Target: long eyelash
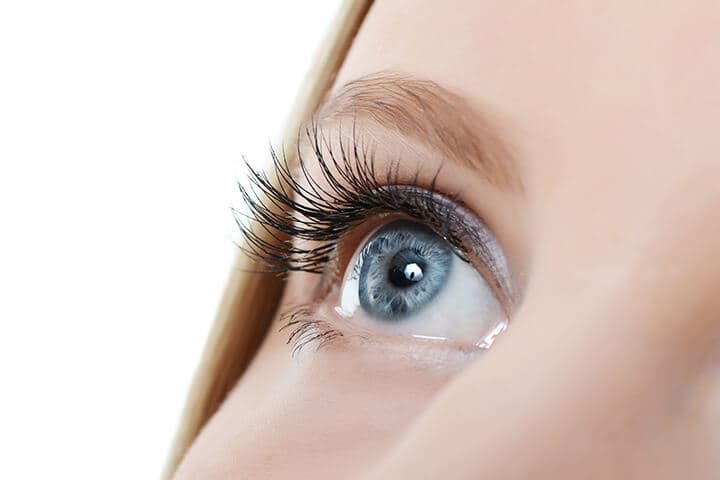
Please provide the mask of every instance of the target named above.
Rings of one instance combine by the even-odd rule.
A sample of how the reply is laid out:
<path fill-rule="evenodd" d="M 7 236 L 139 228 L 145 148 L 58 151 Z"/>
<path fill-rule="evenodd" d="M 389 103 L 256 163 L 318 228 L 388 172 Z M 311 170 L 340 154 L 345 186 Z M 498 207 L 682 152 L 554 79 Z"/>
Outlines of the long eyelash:
<path fill-rule="evenodd" d="M 438 203 L 435 199 L 435 186 L 439 169 L 425 188 L 419 186 L 419 170 L 411 182 L 399 186 L 399 161 L 394 161 L 383 175 L 375 167 L 373 149 L 359 139 L 353 125 L 351 137 L 344 144 L 342 134 L 338 135 L 339 152 L 335 150 L 314 121 L 304 132 L 320 174 L 313 177 L 298 144 L 297 152 L 298 168 L 293 172 L 284 153 L 279 154 L 271 147 L 273 179 L 263 172 L 253 167 L 245 160 L 249 181 L 247 185 L 237 184 L 246 207 L 250 210 L 247 214 L 233 209 L 243 242 L 237 246 L 254 260 L 264 272 L 278 272 L 301 271 L 311 273 L 322 273 L 330 260 L 339 240 L 347 230 L 365 218 L 381 212 L 401 212 L 426 222 L 462 253 L 464 247 L 460 235 L 451 227 L 455 202 Z M 292 242 L 296 239 L 309 241 L 311 246 L 301 246 Z M 253 223 L 260 228 L 254 230 Z"/>

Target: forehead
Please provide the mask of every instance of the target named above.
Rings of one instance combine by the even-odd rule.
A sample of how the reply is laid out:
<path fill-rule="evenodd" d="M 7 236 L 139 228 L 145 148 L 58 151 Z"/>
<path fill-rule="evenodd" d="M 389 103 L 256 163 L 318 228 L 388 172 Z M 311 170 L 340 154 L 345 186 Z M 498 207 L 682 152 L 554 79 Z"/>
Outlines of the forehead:
<path fill-rule="evenodd" d="M 609 177 L 643 175 L 650 165 L 657 176 L 671 175 L 678 167 L 704 169 L 720 150 L 716 125 L 720 124 L 720 59 L 718 55 L 720 12 L 717 2 L 658 2 L 649 7 L 647 2 L 633 0 L 622 2 L 583 2 L 489 1 L 459 0 L 449 1 L 377 0 L 366 19 L 338 77 L 337 86 L 378 71 L 394 71 L 437 82 L 479 108 L 493 113 L 516 152 L 529 188 L 553 189 L 559 178 Z"/>

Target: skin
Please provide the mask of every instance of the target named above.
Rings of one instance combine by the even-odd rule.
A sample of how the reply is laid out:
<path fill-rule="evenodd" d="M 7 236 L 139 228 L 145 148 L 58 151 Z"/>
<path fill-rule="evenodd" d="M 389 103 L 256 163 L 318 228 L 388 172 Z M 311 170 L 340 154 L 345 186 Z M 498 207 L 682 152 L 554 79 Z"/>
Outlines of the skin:
<path fill-rule="evenodd" d="M 522 188 L 501 188 L 474 170 L 456 162 L 443 167 L 442 189 L 462 192 L 465 203 L 485 219 L 505 250 L 521 294 L 509 327 L 488 352 L 475 357 L 449 356 L 441 345 L 413 344 L 379 335 L 376 342 L 339 342 L 292 357 L 285 333 L 272 328 L 253 364 L 197 439 L 180 466 L 175 478 L 387 478 L 608 479 L 720 478 L 720 213 L 720 35 L 720 5 L 713 1 L 510 2 L 378 0 L 372 8 L 337 79 L 337 88 L 363 76 L 386 70 L 437 83 L 489 115 L 512 152 L 512 171 Z M 380 163 L 400 149 L 407 175 L 421 163 L 430 173 L 440 161 L 411 139 L 402 139 L 376 124 L 361 125 L 382 145 Z M 292 274 L 283 305 L 307 301 L 317 276 Z"/>

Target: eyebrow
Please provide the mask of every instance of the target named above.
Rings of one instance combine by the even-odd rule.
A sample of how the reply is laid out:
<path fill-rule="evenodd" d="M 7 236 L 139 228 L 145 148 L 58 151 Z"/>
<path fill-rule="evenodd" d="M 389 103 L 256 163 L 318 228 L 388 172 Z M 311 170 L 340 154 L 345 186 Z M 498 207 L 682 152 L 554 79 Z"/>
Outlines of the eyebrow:
<path fill-rule="evenodd" d="M 446 158 L 481 173 L 489 184 L 513 190 L 520 190 L 520 183 L 509 150 L 492 125 L 487 115 L 472 107 L 462 98 L 434 82 L 388 72 L 382 72 L 359 78 L 346 84 L 325 102 L 316 115 L 321 121 L 345 118 L 368 118 L 387 130 L 412 138 L 440 153 Z"/>

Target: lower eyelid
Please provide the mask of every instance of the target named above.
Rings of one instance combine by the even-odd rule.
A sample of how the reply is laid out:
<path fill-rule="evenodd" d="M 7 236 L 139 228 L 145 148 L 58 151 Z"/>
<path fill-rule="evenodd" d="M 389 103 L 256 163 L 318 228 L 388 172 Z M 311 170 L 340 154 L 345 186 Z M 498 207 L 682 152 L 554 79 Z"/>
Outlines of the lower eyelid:
<path fill-rule="evenodd" d="M 286 343 L 291 349 L 292 356 L 296 357 L 302 352 L 314 353 L 332 346 L 344 351 L 352 351 L 354 355 L 363 352 L 377 359 L 399 361 L 416 367 L 421 366 L 443 367 L 452 369 L 459 368 L 481 355 L 485 350 L 460 342 L 444 339 L 409 335 L 387 334 L 364 331 L 346 321 L 330 307 L 331 299 L 317 303 L 294 306 L 282 313 L 279 318 L 281 325 L 278 330 L 288 337 Z"/>

